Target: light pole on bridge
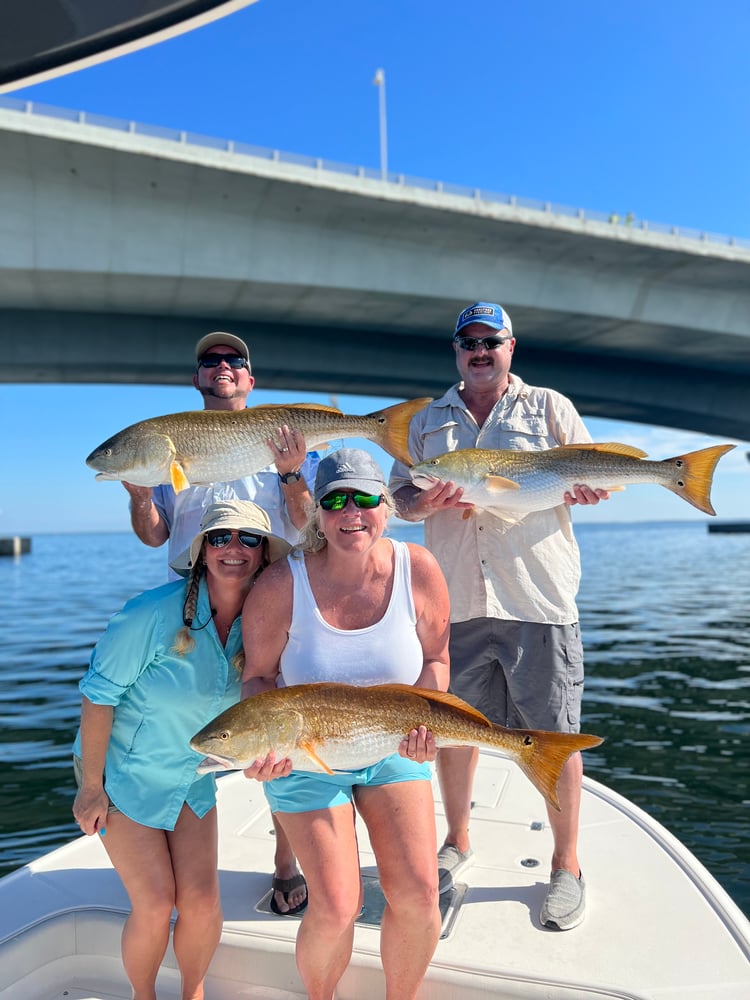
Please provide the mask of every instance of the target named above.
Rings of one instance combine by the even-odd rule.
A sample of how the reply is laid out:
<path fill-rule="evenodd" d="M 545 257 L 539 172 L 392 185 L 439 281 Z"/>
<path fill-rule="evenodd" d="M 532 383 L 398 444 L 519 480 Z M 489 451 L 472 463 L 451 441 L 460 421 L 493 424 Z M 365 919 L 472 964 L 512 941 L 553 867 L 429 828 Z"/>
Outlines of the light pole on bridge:
<path fill-rule="evenodd" d="M 379 122 L 380 144 L 380 159 L 381 179 L 386 180 L 388 175 L 387 158 L 387 132 L 386 109 L 386 93 L 385 72 L 382 68 L 377 68 L 373 82 L 379 89 Z"/>

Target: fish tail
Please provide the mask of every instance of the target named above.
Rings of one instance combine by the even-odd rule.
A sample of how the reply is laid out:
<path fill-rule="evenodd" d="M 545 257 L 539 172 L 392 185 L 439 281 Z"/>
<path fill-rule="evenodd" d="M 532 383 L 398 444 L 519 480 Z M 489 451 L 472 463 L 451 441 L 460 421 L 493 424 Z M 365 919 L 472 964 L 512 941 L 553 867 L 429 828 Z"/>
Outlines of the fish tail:
<path fill-rule="evenodd" d="M 719 459 L 727 452 L 733 449 L 733 444 L 713 446 L 666 460 L 661 464 L 672 469 L 670 481 L 662 483 L 667 488 L 701 511 L 711 515 L 716 514 L 710 499 L 710 493 L 714 471 Z"/>
<path fill-rule="evenodd" d="M 409 466 L 414 464 L 408 449 L 409 426 L 414 415 L 431 402 L 432 398 L 419 398 L 394 405 L 368 415 L 377 421 L 377 430 L 373 440 L 398 461 Z"/>
<path fill-rule="evenodd" d="M 522 747 L 516 759 L 518 764 L 529 779 L 548 802 L 559 811 L 560 807 L 557 791 L 557 785 L 562 769 L 571 755 L 577 752 L 600 745 L 603 741 L 601 737 L 585 734 L 568 734 L 529 730 L 521 730 L 522 738 Z"/>

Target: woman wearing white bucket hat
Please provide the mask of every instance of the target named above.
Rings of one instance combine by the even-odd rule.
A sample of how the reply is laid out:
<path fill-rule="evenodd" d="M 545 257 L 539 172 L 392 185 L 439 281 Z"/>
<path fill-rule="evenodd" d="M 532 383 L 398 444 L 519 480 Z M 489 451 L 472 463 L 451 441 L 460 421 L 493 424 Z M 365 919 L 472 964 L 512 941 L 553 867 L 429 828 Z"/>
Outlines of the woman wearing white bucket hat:
<path fill-rule="evenodd" d="M 214 775 L 196 775 L 200 756 L 189 748 L 189 739 L 198 729 L 239 699 L 243 657 L 240 617 L 243 602 L 264 566 L 288 553 L 290 544 L 272 533 L 266 512 L 250 501 L 231 500 L 208 506 L 192 544 L 173 565 L 185 578 L 135 596 L 114 616 L 92 653 L 89 670 L 78 686 L 83 694 L 81 724 L 73 749 L 79 788 L 72 811 L 84 834 L 98 833 L 128 893 L 132 909 L 123 931 L 121 956 L 136 998 L 153 997 L 157 973 L 168 945 L 173 907 L 179 909 L 172 942 L 182 978 L 182 997 L 202 998 L 204 977 L 220 937 L 222 921 L 217 868 L 216 787 Z"/>

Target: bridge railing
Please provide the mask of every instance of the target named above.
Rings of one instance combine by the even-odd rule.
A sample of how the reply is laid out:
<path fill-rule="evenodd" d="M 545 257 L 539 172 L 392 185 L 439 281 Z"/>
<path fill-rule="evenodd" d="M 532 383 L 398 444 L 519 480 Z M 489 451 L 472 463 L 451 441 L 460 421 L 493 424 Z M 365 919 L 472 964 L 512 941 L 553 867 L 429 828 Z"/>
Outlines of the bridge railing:
<path fill-rule="evenodd" d="M 295 165 L 332 173 L 375 180 L 404 187 L 421 189 L 451 196 L 465 197 L 488 203 L 503 204 L 546 214 L 611 224 L 621 227 L 669 235 L 681 240 L 692 240 L 750 249 L 750 239 L 736 237 L 635 218 L 632 214 L 607 213 L 569 206 L 553 202 L 505 194 L 473 187 L 392 172 L 383 177 L 379 169 L 352 165 L 306 155 L 286 152 L 182 130 L 136 122 L 105 115 L 62 108 L 0 95 L 0 108 L 12 111 L 75 122 L 233 154 Z"/>

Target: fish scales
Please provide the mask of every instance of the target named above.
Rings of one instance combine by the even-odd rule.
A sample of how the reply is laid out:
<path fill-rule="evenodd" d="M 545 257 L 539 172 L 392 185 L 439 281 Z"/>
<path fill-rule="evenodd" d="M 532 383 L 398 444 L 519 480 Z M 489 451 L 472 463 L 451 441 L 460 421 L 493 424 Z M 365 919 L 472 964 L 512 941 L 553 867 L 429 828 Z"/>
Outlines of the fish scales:
<path fill-rule="evenodd" d="M 663 460 L 648 460 L 641 450 L 622 443 L 599 443 L 587 445 L 569 445 L 538 451 L 513 450 L 461 449 L 428 459 L 412 467 L 410 471 L 414 484 L 423 489 L 429 489 L 437 483 L 451 481 L 464 490 L 463 500 L 497 515 L 511 519 L 534 511 L 552 508 L 562 503 L 564 494 L 580 483 L 595 489 L 616 491 L 635 484 L 655 484 L 665 487 L 705 513 L 716 514 L 709 498 L 714 470 L 718 460 L 735 445 L 719 445 Z"/>
<path fill-rule="evenodd" d="M 141 421 L 124 429 L 105 441 L 87 457 L 86 463 L 97 471 L 97 480 L 123 480 L 139 486 L 173 485 L 177 491 L 187 486 L 234 480 L 259 472 L 273 463 L 275 456 L 267 440 L 277 438 L 277 429 L 284 425 L 302 430 L 308 450 L 314 450 L 340 438 L 359 437 L 374 441 L 395 458 L 411 465 L 407 444 L 409 424 L 413 415 L 428 403 L 430 399 L 423 398 L 397 404 L 369 414 L 351 415 L 331 407 L 314 404 L 264 405 L 236 411 L 201 410 L 164 415 Z"/>
<path fill-rule="evenodd" d="M 494 725 L 474 708 L 452 695 L 404 685 L 383 685 L 364 687 L 330 683 L 317 683 L 270 690 L 244 700 L 221 714 L 192 738 L 190 747 L 207 758 L 198 766 L 198 772 L 244 768 L 274 751 L 278 760 L 290 756 L 295 769 L 313 771 L 355 770 L 372 764 L 397 750 L 402 739 L 413 729 L 423 725 L 434 734 L 436 746 L 477 746 L 501 751 L 513 759 L 551 804 L 558 808 L 556 787 L 560 772 L 572 753 L 598 745 L 602 741 L 598 736 L 509 729 Z"/>

